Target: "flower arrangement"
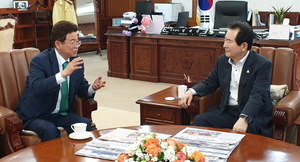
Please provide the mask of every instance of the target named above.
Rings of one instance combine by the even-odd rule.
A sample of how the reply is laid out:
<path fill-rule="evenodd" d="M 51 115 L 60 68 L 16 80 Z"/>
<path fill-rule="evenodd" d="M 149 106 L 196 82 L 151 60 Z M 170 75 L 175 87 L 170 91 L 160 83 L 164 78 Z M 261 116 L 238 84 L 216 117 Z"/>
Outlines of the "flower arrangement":
<path fill-rule="evenodd" d="M 117 162 L 205 162 L 205 157 L 201 152 L 197 151 L 195 147 L 190 147 L 185 144 L 181 143 L 176 140 L 172 138 L 168 138 L 165 140 L 160 139 L 155 135 L 157 134 L 151 134 L 151 135 L 141 140 L 138 140 L 127 149 L 126 153 L 123 153 L 119 155 L 116 161 Z"/>

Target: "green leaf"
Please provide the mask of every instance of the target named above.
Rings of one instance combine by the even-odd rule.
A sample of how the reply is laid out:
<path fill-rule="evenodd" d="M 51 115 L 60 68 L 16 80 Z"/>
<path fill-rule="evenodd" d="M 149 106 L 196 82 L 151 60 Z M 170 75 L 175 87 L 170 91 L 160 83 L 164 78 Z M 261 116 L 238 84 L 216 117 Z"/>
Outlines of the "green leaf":
<path fill-rule="evenodd" d="M 275 17 L 279 23 L 282 23 L 284 18 L 289 12 L 292 6 L 290 6 L 286 8 L 282 7 L 277 7 L 276 9 L 273 5 L 272 7 L 274 11 L 273 12 L 273 13 Z"/>

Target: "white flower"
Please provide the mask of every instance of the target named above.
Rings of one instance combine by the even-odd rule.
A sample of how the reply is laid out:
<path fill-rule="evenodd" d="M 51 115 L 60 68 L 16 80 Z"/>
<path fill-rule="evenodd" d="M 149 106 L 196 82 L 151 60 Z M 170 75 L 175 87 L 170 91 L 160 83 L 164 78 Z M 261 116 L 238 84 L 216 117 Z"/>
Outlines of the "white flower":
<path fill-rule="evenodd" d="M 140 143 L 141 142 L 135 142 L 135 143 L 131 145 L 127 148 L 126 153 L 128 153 L 129 156 L 131 156 L 135 154 L 137 150 Z"/>
<path fill-rule="evenodd" d="M 158 161 L 158 158 L 156 157 L 154 157 L 150 160 L 155 162 Z"/>
<path fill-rule="evenodd" d="M 198 150 L 197 149 L 196 147 L 192 147 L 186 146 L 182 148 L 182 152 L 186 154 L 188 157 L 188 158 L 192 158 L 193 157 L 193 153 Z"/>
<path fill-rule="evenodd" d="M 143 152 L 139 149 L 139 150 L 136 151 L 135 155 L 136 155 L 141 158 L 145 157 L 144 156 Z"/>
<path fill-rule="evenodd" d="M 168 143 L 166 142 L 161 142 L 160 146 L 162 147 L 163 151 L 167 149 L 168 145 Z"/>
<path fill-rule="evenodd" d="M 150 157 L 147 153 L 144 157 L 144 158 L 146 161 L 150 161 Z"/>
<path fill-rule="evenodd" d="M 172 146 L 168 146 L 166 150 L 164 152 L 164 160 L 172 161 L 176 160 L 175 151 L 173 147 Z"/>
<path fill-rule="evenodd" d="M 135 162 L 133 158 L 130 158 L 124 161 L 125 162 Z"/>

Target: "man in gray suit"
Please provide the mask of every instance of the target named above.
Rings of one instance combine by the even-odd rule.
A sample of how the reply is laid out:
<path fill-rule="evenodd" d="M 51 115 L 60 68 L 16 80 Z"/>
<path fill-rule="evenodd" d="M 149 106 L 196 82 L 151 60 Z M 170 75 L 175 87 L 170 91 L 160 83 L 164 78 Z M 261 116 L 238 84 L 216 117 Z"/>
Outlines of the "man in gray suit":
<path fill-rule="evenodd" d="M 270 61 L 261 55 L 251 50 L 253 38 L 253 29 L 245 22 L 240 22 L 236 21 L 231 23 L 228 27 L 229 29 L 225 35 L 223 47 L 225 48 L 225 54 L 219 56 L 214 68 L 208 77 L 208 78 L 189 89 L 181 100 L 180 105 L 184 108 L 188 108 L 191 102 L 193 95 L 204 96 L 214 92 L 219 88 L 221 88 L 222 96 L 221 96 L 221 104 L 211 108 L 203 114 L 197 115 L 194 120 L 194 125 L 199 126 L 221 128 L 229 128 L 234 130 L 232 131 L 244 132 L 263 135 L 263 136 L 272 137 L 272 112 L 273 106 L 271 102 L 270 91 L 270 77 L 272 65 Z"/>

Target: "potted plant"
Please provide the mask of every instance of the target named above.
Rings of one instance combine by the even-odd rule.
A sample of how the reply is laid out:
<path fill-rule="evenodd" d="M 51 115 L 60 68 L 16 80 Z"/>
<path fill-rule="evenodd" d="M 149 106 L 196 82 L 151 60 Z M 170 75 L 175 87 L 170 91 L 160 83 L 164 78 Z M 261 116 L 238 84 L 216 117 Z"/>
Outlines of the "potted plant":
<path fill-rule="evenodd" d="M 282 7 L 277 7 L 276 9 L 273 5 L 272 8 L 274 9 L 273 13 L 275 18 L 276 18 L 276 24 L 282 24 L 283 22 L 283 20 L 285 17 L 289 12 L 292 6 L 290 6 L 286 8 Z"/>

